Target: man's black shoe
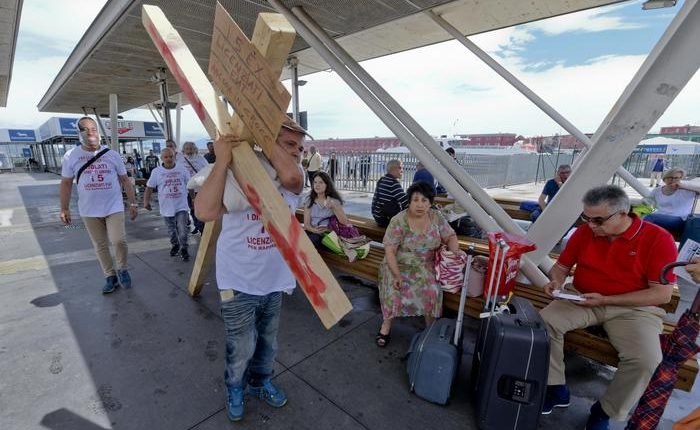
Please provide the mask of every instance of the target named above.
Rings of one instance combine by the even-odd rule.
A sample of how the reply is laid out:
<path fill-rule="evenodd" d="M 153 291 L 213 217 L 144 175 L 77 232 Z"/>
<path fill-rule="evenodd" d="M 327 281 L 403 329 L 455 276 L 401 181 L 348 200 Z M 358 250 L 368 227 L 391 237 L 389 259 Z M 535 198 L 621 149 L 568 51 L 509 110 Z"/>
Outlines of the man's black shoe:
<path fill-rule="evenodd" d="M 179 253 L 180 249 L 180 246 L 178 245 L 173 245 L 171 248 L 170 252 L 170 256 L 175 256 Z"/>

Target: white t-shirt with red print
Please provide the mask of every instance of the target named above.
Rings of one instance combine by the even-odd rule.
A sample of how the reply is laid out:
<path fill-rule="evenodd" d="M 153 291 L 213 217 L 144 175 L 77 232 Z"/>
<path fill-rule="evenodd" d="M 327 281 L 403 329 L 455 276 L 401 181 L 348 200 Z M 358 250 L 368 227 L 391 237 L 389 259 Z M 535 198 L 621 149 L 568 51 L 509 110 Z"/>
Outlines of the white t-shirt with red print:
<path fill-rule="evenodd" d="M 79 214 L 83 217 L 105 217 L 115 213 L 124 211 L 121 186 L 117 176 L 126 175 L 126 169 L 123 161 L 117 152 L 109 150 L 82 172 L 77 185 Z M 61 175 L 65 178 L 75 178 L 78 172 L 86 163 L 105 147 L 101 147 L 93 152 L 87 151 L 81 146 L 77 146 L 63 154 Z"/>
<path fill-rule="evenodd" d="M 152 172 L 147 184 L 148 188 L 158 188 L 159 207 L 161 216 L 172 217 L 178 212 L 183 211 L 189 211 L 187 196 L 187 186 L 190 176 L 187 170 L 178 163 L 170 169 L 160 166 L 156 167 Z"/>
<path fill-rule="evenodd" d="M 219 289 L 231 289 L 253 295 L 266 295 L 274 292 L 290 290 L 294 288 L 296 284 L 294 276 L 284 260 L 275 244 L 265 228 L 260 217 L 251 206 L 246 209 L 223 214 L 221 234 L 217 243 L 216 264 L 216 276 Z M 278 189 L 293 214 L 296 211 L 299 195 L 287 190 L 280 185 Z"/>

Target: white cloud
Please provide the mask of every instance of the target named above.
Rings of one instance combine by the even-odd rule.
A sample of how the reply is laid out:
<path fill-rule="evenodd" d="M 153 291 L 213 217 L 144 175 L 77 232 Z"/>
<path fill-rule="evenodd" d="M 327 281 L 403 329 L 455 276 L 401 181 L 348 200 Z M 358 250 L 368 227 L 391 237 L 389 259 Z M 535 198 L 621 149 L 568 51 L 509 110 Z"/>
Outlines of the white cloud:
<path fill-rule="evenodd" d="M 35 0 L 25 0 L 23 4 L 18 45 L 22 42 L 23 37 L 40 37 L 55 48 L 70 51 L 80 39 L 106 2 L 106 0 L 65 0 L 57 1 Z"/>

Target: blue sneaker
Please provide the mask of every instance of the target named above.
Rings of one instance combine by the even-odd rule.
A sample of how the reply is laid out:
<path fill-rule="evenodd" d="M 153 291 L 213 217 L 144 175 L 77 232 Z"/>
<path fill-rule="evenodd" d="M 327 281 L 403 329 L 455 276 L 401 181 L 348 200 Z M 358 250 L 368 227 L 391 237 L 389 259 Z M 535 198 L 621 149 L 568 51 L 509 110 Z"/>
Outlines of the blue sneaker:
<path fill-rule="evenodd" d="M 589 417 L 586 424 L 585 430 L 609 430 L 609 416 L 605 413 L 600 404 L 600 402 L 595 402 L 591 408 Z"/>
<path fill-rule="evenodd" d="M 123 271 L 118 271 L 118 274 L 119 282 L 123 287 L 127 289 L 131 288 L 131 279 L 130 275 L 127 270 L 121 270 Z"/>
<path fill-rule="evenodd" d="M 230 421 L 238 421 L 242 420 L 244 411 L 244 388 L 228 388 L 227 409 L 227 414 Z"/>
<path fill-rule="evenodd" d="M 262 385 L 249 385 L 248 392 L 252 395 L 266 401 L 267 404 L 275 408 L 283 407 L 287 402 L 287 398 L 284 392 L 273 385 L 269 378 L 258 382 Z"/>
<path fill-rule="evenodd" d="M 547 385 L 545 397 L 541 414 L 546 415 L 551 414 L 554 408 L 559 407 L 561 408 L 570 406 L 570 391 L 566 385 Z"/>
<path fill-rule="evenodd" d="M 117 276 L 112 275 L 114 276 L 109 276 L 106 278 L 106 282 L 104 286 L 103 285 L 102 293 L 105 294 L 113 293 L 118 286 L 118 283 Z"/>

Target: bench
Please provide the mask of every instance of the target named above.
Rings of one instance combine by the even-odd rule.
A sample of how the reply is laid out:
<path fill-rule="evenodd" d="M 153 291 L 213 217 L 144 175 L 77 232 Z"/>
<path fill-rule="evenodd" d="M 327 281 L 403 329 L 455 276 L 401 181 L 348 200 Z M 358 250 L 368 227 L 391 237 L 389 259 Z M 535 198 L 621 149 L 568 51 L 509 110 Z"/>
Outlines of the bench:
<path fill-rule="evenodd" d="M 619 363 L 618 353 L 604 336 L 589 330 L 580 329 L 567 333 L 565 340 L 565 350 L 591 359 L 604 364 L 615 366 Z M 369 255 L 364 259 L 350 263 L 345 257 L 336 255 L 328 250 L 321 249 L 320 254 L 326 263 L 339 271 L 376 285 L 378 278 L 379 268 L 384 258 L 384 249 L 379 246 L 371 246 Z M 536 308 L 540 309 L 547 305 L 551 300 L 540 288 L 524 283 L 518 283 L 514 293 L 529 300 Z M 696 359 L 690 359 L 680 367 L 675 387 L 689 392 L 692 388 L 698 372 L 698 363 Z M 375 241 L 381 241 L 385 230 L 372 220 L 352 215 L 348 215 L 349 219 L 358 229 L 363 234 Z M 465 249 L 472 243 L 477 253 L 488 256 L 488 244 L 483 240 L 464 237 L 460 237 L 460 247 Z M 482 298 L 469 298 L 465 306 L 465 314 L 471 317 L 478 318 L 479 313 L 483 310 L 484 302 Z M 459 309 L 459 294 L 445 293 L 443 297 L 443 307 L 455 311 Z M 671 302 L 661 307 L 672 314 L 678 307 L 680 296 L 679 290 L 675 288 Z M 664 322 L 664 332 L 668 333 L 675 328 L 675 324 L 668 322 Z M 297 217 L 303 221 L 303 212 L 297 210 Z"/>
<path fill-rule="evenodd" d="M 520 201 L 504 198 L 496 197 L 494 199 L 505 211 L 511 218 L 521 220 L 530 221 L 530 212 L 520 209 Z M 435 197 L 434 201 L 436 205 L 444 206 L 455 203 L 454 199 L 446 197 Z"/>

